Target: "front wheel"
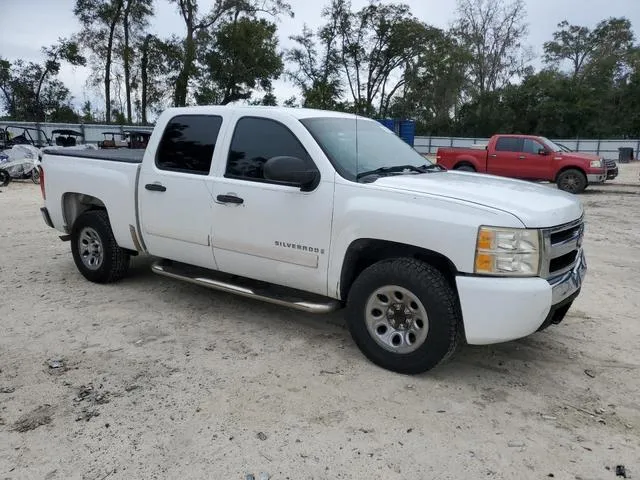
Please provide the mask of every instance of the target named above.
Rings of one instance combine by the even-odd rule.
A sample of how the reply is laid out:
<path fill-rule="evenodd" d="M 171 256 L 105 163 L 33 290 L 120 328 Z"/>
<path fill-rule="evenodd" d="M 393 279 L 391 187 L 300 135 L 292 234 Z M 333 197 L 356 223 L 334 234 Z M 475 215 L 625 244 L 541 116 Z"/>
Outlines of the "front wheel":
<path fill-rule="evenodd" d="M 456 294 L 442 274 L 429 264 L 413 259 L 406 258 L 381 261 L 363 271 L 353 284 L 347 302 L 347 323 L 354 341 L 367 358 L 379 366 L 392 371 L 408 374 L 417 374 L 430 370 L 453 354 L 458 344 L 460 317 Z"/>
<path fill-rule="evenodd" d="M 556 181 L 558 188 L 569 193 L 577 194 L 583 192 L 587 187 L 588 183 L 586 175 L 578 169 L 568 169 L 559 174 Z"/>
<path fill-rule="evenodd" d="M 463 164 L 456 167 L 455 170 L 469 172 L 476 172 L 476 169 L 471 165 L 467 164 Z"/>
<path fill-rule="evenodd" d="M 129 254 L 118 246 L 112 231 L 108 217 L 107 212 L 103 210 L 92 210 L 84 213 L 75 221 L 72 232 L 71 249 L 76 267 L 85 278 L 96 283 L 108 283 L 117 281 L 124 277 L 128 271 L 130 260 Z"/>

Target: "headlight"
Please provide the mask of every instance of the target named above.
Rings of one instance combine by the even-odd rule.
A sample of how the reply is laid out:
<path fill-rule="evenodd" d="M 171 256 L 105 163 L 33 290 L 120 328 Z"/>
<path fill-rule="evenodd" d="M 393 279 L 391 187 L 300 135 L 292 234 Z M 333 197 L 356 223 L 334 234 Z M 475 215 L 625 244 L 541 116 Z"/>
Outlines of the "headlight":
<path fill-rule="evenodd" d="M 590 162 L 590 166 L 593 168 L 601 168 L 603 164 L 602 160 L 596 160 Z"/>
<path fill-rule="evenodd" d="M 532 229 L 480 227 L 478 234 L 475 258 L 475 266 L 474 270 L 476 274 L 503 276 L 537 276 L 540 271 L 540 231 Z"/>

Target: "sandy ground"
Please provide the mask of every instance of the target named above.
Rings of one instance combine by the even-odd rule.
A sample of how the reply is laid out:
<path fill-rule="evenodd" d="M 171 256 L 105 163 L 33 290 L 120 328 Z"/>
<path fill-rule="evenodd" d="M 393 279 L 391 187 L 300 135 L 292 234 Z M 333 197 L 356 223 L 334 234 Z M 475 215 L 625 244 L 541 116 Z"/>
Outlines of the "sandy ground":
<path fill-rule="evenodd" d="M 640 235 L 640 168 L 623 164 L 617 181 L 582 194 L 588 223 L 585 242 L 590 270 L 584 289 L 565 322 L 521 341 L 489 347 L 464 347 L 452 361 L 425 375 L 410 378 L 379 369 L 364 359 L 350 339 L 340 314 L 315 317 L 158 277 L 148 271 L 148 259 L 136 259 L 131 277 L 107 287 L 90 284 L 75 269 L 68 245 L 41 221 L 39 187 L 15 181 L 0 194 L 0 479 L 244 479 L 246 473 L 268 472 L 272 479 L 616 479 L 616 466 L 624 465 L 629 478 L 640 478 L 640 257 L 637 243 Z"/>

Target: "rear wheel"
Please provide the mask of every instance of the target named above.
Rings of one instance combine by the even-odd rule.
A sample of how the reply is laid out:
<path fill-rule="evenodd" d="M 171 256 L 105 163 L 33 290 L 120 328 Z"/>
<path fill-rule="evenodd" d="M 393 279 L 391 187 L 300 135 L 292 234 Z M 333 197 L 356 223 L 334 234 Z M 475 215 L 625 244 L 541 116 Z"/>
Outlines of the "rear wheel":
<path fill-rule="evenodd" d="M 440 272 L 429 264 L 413 259 L 406 258 L 381 261 L 363 271 L 353 284 L 347 302 L 347 323 L 354 341 L 369 360 L 385 369 L 406 374 L 417 374 L 431 369 L 452 355 L 457 346 L 460 315 L 455 292 Z"/>
<path fill-rule="evenodd" d="M 5 169 L 0 169 L 0 186 L 4 187 L 8 185 L 11 181 L 11 176 L 7 170 Z"/>
<path fill-rule="evenodd" d="M 476 172 L 476 170 L 472 165 L 466 164 L 462 164 L 455 167 L 455 170 L 470 172 Z"/>
<path fill-rule="evenodd" d="M 586 175 L 578 169 L 569 169 L 560 173 L 557 178 L 556 182 L 559 189 L 571 193 L 575 194 L 583 192 L 587 187 L 588 183 Z"/>
<path fill-rule="evenodd" d="M 118 246 L 111 229 L 107 213 L 103 209 L 84 212 L 74 223 L 71 244 L 71 248 L 75 264 L 82 275 L 90 281 L 98 283 L 108 283 L 118 281 L 125 276 L 128 270 L 130 258 L 129 254 Z"/>

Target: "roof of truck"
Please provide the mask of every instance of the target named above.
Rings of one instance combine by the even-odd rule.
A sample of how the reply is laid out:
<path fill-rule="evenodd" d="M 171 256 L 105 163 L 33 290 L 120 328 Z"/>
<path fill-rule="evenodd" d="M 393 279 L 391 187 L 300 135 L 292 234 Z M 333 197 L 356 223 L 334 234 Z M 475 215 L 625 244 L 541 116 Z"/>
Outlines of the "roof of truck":
<path fill-rule="evenodd" d="M 289 115 L 295 118 L 300 119 L 323 117 L 355 118 L 356 114 L 325 110 L 304 108 L 288 107 L 259 106 L 239 105 L 212 105 L 210 106 L 172 107 L 166 110 L 176 114 L 180 113 L 197 114 L 218 114 L 222 112 L 235 111 L 240 111 L 245 113 L 252 112 L 262 112 L 266 111 Z M 365 118 L 360 115 L 359 118 Z"/>

